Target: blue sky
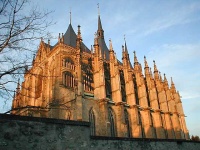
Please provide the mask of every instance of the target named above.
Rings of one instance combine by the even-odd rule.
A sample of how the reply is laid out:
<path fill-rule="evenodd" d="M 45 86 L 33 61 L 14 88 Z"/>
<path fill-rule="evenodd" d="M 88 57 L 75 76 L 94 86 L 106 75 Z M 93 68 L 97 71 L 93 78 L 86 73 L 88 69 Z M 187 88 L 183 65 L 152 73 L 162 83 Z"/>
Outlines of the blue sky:
<path fill-rule="evenodd" d="M 125 35 L 130 58 L 133 63 L 133 52 L 135 49 L 138 59 L 144 68 L 143 57 L 146 56 L 149 66 L 153 67 L 153 60 L 155 60 L 159 71 L 163 74 L 165 73 L 170 83 L 170 77 L 172 77 L 176 87 L 182 97 L 182 102 L 186 118 L 187 126 L 191 135 L 200 135 L 200 64 L 200 0 L 153 0 L 149 1 L 141 0 L 101 0 L 97 1 L 93 0 L 44 0 L 34 0 L 34 4 L 38 4 L 41 9 L 54 10 L 54 13 L 49 18 L 56 22 L 56 24 L 48 29 L 56 38 L 50 41 L 52 44 L 56 42 L 58 33 L 65 33 L 69 23 L 69 12 L 71 7 L 72 17 L 72 25 L 75 31 L 77 31 L 77 26 L 81 24 L 81 29 L 83 41 L 87 46 L 93 45 L 94 35 L 97 29 L 97 19 L 98 15 L 97 2 L 100 6 L 100 12 L 102 24 L 107 45 L 110 38 L 112 39 L 114 49 L 117 54 L 119 60 L 121 60 L 121 47 L 124 42 L 124 35 Z M 10 107 L 8 103 L 4 110 Z"/>

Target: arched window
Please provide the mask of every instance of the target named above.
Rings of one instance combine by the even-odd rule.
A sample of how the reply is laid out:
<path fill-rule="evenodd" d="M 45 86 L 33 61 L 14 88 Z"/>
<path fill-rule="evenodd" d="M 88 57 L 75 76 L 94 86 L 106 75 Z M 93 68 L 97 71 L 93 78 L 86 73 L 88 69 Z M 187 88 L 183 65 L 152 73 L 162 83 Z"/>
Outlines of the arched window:
<path fill-rule="evenodd" d="M 126 96 L 125 83 L 123 70 L 120 70 L 120 77 L 121 85 L 121 89 L 122 101 L 125 102 L 126 102 Z"/>
<path fill-rule="evenodd" d="M 115 121 L 112 109 L 110 107 L 108 111 L 108 116 L 110 124 L 110 131 L 111 137 L 115 137 L 116 136 L 115 127 Z"/>
<path fill-rule="evenodd" d="M 63 73 L 63 84 L 68 87 L 74 87 L 75 79 L 72 73 L 68 71 L 67 71 Z"/>
<path fill-rule="evenodd" d="M 130 137 L 131 137 L 131 130 L 129 121 L 129 117 L 128 112 L 125 108 L 124 112 L 125 118 L 125 123 L 127 127 L 127 136 Z"/>
<path fill-rule="evenodd" d="M 82 69 L 84 73 L 83 74 L 83 79 L 84 91 L 91 92 L 89 91 L 93 91 L 93 76 L 92 69 L 90 64 L 82 63 Z"/>
<path fill-rule="evenodd" d="M 90 133 L 93 137 L 95 134 L 95 116 L 93 111 L 92 108 L 89 112 L 89 116 L 90 128 Z"/>
<path fill-rule="evenodd" d="M 111 98 L 111 88 L 110 73 L 110 68 L 109 63 L 104 63 L 104 67 L 105 79 L 105 86 L 106 90 L 105 88 L 106 92 L 106 96 L 107 98 Z"/>
<path fill-rule="evenodd" d="M 142 138 L 145 138 L 145 134 L 142 121 L 142 116 L 140 110 L 138 110 L 138 120 L 140 127 L 141 125 L 141 130 Z"/>
<path fill-rule="evenodd" d="M 150 111 L 150 117 L 151 121 L 150 126 L 152 126 L 153 134 L 154 134 L 154 138 L 157 138 L 156 131 L 154 125 L 154 119 L 152 113 Z"/>
<path fill-rule="evenodd" d="M 160 118 L 161 116 L 161 123 L 163 124 L 161 124 L 164 130 L 165 136 L 167 139 L 168 137 L 168 135 L 166 129 L 167 131 L 166 126 L 166 124 L 165 117 L 163 113 L 162 112 Z"/>
<path fill-rule="evenodd" d="M 139 105 L 139 100 L 138 91 L 136 79 L 135 75 L 133 73 L 133 81 L 135 94 L 136 102 L 137 105 Z"/>
<path fill-rule="evenodd" d="M 75 68 L 74 62 L 71 58 L 67 57 L 68 58 L 63 59 L 63 66 L 69 69 L 70 69 L 74 70 Z"/>
<path fill-rule="evenodd" d="M 70 110 L 66 110 L 66 119 L 69 120 L 71 119 L 71 111 Z"/>
<path fill-rule="evenodd" d="M 41 96 L 42 90 L 42 84 L 43 76 L 42 71 L 40 71 L 36 78 L 35 89 L 35 98 L 39 98 Z"/>

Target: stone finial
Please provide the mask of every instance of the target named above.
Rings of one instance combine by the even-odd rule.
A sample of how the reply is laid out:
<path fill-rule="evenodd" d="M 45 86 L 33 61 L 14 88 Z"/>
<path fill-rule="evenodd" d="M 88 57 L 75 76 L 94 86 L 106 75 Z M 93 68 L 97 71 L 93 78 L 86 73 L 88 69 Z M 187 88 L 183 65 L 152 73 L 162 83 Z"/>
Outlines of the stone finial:
<path fill-rule="evenodd" d="M 109 46 L 111 52 L 113 49 L 112 42 L 110 38 L 109 41 Z"/>
<path fill-rule="evenodd" d="M 173 91 L 174 93 L 176 90 L 175 85 L 172 79 L 172 76 L 171 78 L 171 88 Z"/>
<path fill-rule="evenodd" d="M 159 72 L 159 78 L 162 83 L 162 76 L 160 70 Z"/>
<path fill-rule="evenodd" d="M 158 72 L 158 70 L 156 65 L 155 60 L 153 60 L 154 66 L 154 72 Z"/>
<path fill-rule="evenodd" d="M 137 63 L 138 63 L 137 56 L 136 57 L 136 52 L 134 50 L 133 54 L 134 52 L 134 64 Z"/>
<path fill-rule="evenodd" d="M 148 62 L 147 64 L 146 56 L 144 56 L 144 60 L 145 68 L 148 68 Z"/>
<path fill-rule="evenodd" d="M 82 26 L 78 25 L 78 29 L 77 38 L 82 40 L 80 27 Z"/>

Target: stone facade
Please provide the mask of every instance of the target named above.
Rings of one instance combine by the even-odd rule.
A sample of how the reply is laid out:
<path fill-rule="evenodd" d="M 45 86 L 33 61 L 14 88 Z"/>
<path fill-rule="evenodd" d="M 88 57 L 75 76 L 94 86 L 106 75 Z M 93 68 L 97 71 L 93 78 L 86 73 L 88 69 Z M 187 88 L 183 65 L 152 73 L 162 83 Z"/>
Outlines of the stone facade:
<path fill-rule="evenodd" d="M 91 122 L 91 135 L 102 136 L 122 137 L 145 138 L 172 139 L 189 139 L 189 134 L 186 125 L 180 96 L 171 78 L 171 86 L 169 87 L 167 79 L 165 75 L 163 80 L 158 70 L 154 60 L 154 69 L 153 74 L 149 67 L 146 58 L 144 58 L 144 74 L 143 74 L 141 65 L 138 61 L 134 51 L 134 65 L 131 64 L 126 43 L 122 47 L 122 63 L 117 58 L 110 39 L 108 49 L 104 39 L 104 31 L 102 27 L 100 15 L 98 17 L 98 28 L 94 40 L 94 44 L 89 50 L 82 41 L 80 26 L 79 25 L 77 35 L 74 31 L 70 22 L 66 34 L 59 34 L 58 41 L 54 46 L 50 46 L 50 40 L 46 43 L 41 39 L 37 54 L 33 61 L 33 66 L 25 71 L 24 82 L 18 84 L 14 98 L 11 113 L 16 115 L 42 117 Z"/>
<path fill-rule="evenodd" d="M 61 120 L 49 118 L 43 118 L 23 116 L 10 115 L 0 114 L 0 150 L 131 150 L 135 149 L 140 150 L 171 150 L 169 149 L 178 150 L 200 150 L 200 142 L 179 139 L 150 139 L 132 138 L 112 137 L 90 136 L 90 123 L 81 121 Z"/>

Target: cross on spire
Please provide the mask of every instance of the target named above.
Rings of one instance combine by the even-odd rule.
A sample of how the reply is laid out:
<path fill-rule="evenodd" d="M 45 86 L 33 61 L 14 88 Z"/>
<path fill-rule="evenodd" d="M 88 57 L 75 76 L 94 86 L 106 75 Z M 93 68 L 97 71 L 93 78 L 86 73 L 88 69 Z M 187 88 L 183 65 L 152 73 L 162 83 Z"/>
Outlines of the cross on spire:
<path fill-rule="evenodd" d="M 70 13 L 69 11 L 70 15 L 70 25 L 71 23 L 71 6 L 70 9 Z"/>
<path fill-rule="evenodd" d="M 99 3 L 97 3 L 98 13 L 99 16 L 100 14 Z"/>

